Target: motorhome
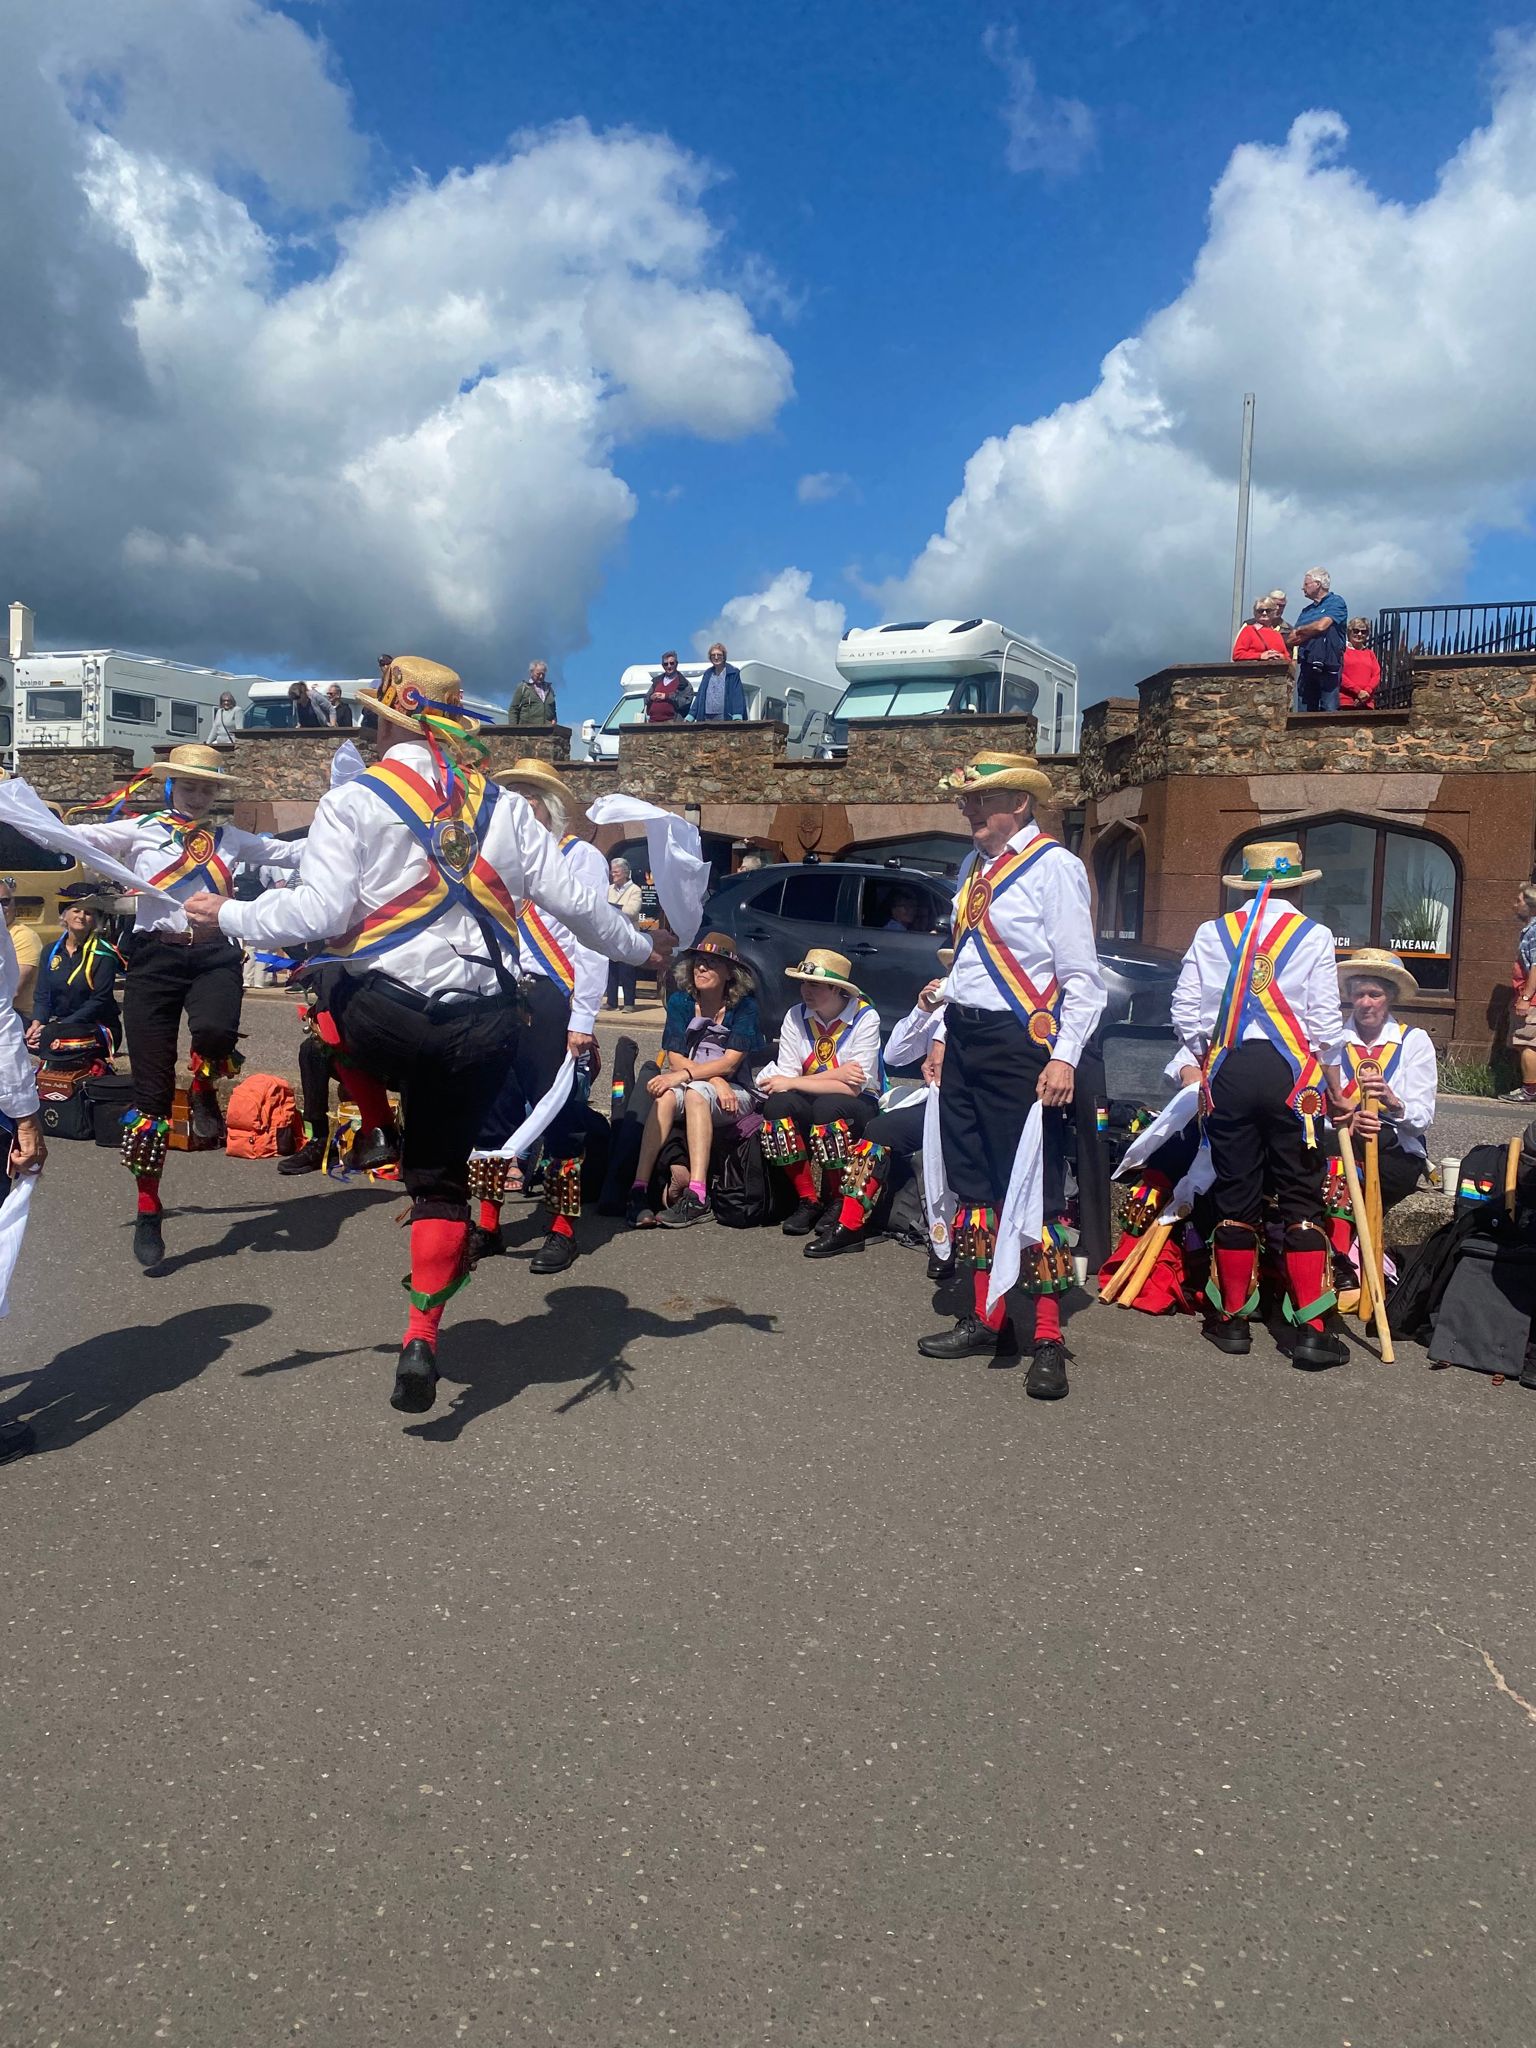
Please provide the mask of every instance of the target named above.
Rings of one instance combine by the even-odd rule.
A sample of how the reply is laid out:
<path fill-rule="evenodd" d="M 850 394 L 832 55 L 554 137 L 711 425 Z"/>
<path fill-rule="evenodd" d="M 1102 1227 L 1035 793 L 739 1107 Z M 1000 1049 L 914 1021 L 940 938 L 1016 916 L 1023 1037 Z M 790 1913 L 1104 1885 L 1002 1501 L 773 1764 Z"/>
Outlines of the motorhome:
<path fill-rule="evenodd" d="M 12 681 L 7 704 L 12 727 L 6 743 L 23 754 L 33 747 L 123 746 L 131 749 L 137 767 L 152 761 L 156 746 L 206 738 L 220 694 L 228 690 L 241 702 L 256 679 L 171 661 L 104 650 L 21 653 L 7 663 Z"/>
<path fill-rule="evenodd" d="M 786 752 L 794 758 L 812 757 L 825 752 L 830 740 L 830 722 L 840 694 L 835 685 L 819 682 L 761 661 L 747 659 L 734 664 L 740 670 L 749 720 L 781 720 L 788 728 Z M 621 673 L 619 698 L 601 724 L 589 719 L 582 724 L 581 737 L 589 759 L 600 761 L 617 759 L 622 728 L 645 722 L 645 699 L 661 671 L 657 662 L 628 665 Z M 709 664 L 694 662 L 679 664 L 679 671 L 695 691 Z"/>
<path fill-rule="evenodd" d="M 295 725 L 294 705 L 290 696 L 291 682 L 255 679 L 240 703 L 239 729 L 243 731 L 267 731 L 289 729 Z M 379 678 L 306 679 L 313 699 L 324 701 L 333 687 L 340 687 L 344 702 L 351 708 L 354 726 L 362 723 L 366 707 L 357 699 L 359 690 L 377 690 Z M 504 724 L 507 709 L 465 693 L 462 700 L 465 707 L 489 723 Z"/>
<path fill-rule="evenodd" d="M 987 619 L 900 622 L 849 631 L 839 643 L 836 666 L 847 684 L 834 713 L 837 744 L 846 744 L 846 722 L 855 719 L 926 716 L 960 713 L 1033 714 L 1037 720 L 1040 754 L 1076 753 L 1079 739 L 1078 679 L 1075 665 Z"/>

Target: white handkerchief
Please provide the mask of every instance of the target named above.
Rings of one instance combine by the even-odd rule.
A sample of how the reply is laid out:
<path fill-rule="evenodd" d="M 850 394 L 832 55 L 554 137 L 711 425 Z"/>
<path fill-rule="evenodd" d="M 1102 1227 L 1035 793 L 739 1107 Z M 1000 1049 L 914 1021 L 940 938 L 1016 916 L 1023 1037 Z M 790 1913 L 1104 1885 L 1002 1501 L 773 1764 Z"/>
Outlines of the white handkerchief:
<path fill-rule="evenodd" d="M 639 823 L 645 826 L 649 864 L 666 924 L 683 948 L 691 944 L 699 929 L 704 899 L 708 891 L 709 869 L 702 856 L 702 843 L 697 827 L 675 814 L 648 802 L 618 792 L 600 797 L 588 808 L 587 817 L 597 825 Z"/>

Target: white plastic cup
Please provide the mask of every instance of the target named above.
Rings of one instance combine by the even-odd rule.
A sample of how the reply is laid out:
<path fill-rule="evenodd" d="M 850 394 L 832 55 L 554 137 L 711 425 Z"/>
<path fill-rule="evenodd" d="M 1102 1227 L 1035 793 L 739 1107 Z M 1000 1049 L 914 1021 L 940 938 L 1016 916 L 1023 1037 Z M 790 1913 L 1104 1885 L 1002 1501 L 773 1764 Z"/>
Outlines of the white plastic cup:
<path fill-rule="evenodd" d="M 1075 1283 L 1078 1288 L 1086 1288 L 1088 1273 L 1088 1262 L 1085 1255 L 1075 1254 L 1073 1260 Z"/>
<path fill-rule="evenodd" d="M 1459 1157 L 1442 1158 L 1440 1165 L 1442 1191 L 1454 1198 L 1459 1191 L 1460 1167 L 1461 1163 Z"/>

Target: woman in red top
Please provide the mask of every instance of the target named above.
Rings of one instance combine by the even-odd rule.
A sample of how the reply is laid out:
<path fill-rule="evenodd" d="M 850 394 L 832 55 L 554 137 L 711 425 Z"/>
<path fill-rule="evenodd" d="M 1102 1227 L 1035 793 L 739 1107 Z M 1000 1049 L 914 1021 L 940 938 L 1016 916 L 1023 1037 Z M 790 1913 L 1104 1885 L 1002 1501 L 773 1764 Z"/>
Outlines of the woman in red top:
<path fill-rule="evenodd" d="M 1278 625 L 1282 609 L 1270 597 L 1256 599 L 1253 608 L 1253 617 L 1242 626 L 1235 640 L 1230 657 L 1233 662 L 1254 661 L 1289 664 L 1291 657 Z"/>
<path fill-rule="evenodd" d="M 1369 619 L 1358 617 L 1348 621 L 1346 631 L 1346 650 L 1342 658 L 1340 693 L 1340 708 L 1372 708 L 1381 677 L 1379 660 L 1370 647 L 1371 626 Z"/>

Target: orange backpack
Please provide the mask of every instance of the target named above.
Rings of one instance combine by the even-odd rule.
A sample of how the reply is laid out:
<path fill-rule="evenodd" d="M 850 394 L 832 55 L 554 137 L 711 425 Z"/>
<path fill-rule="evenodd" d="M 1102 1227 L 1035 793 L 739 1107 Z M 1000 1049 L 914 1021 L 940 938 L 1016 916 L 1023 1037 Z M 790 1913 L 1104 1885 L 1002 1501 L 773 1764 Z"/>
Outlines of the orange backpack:
<path fill-rule="evenodd" d="M 290 1133 L 294 1144 L 302 1143 L 302 1128 L 292 1087 L 285 1079 L 261 1072 L 242 1079 L 231 1093 L 226 1110 L 226 1155 L 249 1159 L 274 1158 L 280 1155 L 279 1133 Z"/>

